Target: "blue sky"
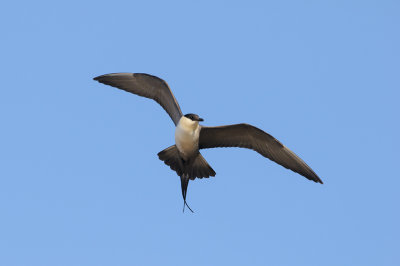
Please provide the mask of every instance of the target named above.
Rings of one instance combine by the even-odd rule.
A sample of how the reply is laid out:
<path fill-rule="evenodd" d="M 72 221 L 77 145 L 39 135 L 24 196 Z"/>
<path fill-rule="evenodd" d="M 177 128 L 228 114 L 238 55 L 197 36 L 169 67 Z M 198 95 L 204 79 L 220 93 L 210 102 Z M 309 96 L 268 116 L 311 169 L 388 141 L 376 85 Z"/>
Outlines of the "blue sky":
<path fill-rule="evenodd" d="M 399 162 L 400 34 L 399 1 L 272 1 L 201 1 L 67 1 L 10 1 L 2 3 L 0 12 L 1 48 L 0 147 L 0 266 L 78 265 L 400 265 Z M 303 158 L 319 175 L 326 184 L 316 184 L 271 162 L 254 152 L 243 149 L 215 149 L 202 151 L 204 156 L 217 173 L 215 178 L 190 182 L 187 200 L 196 213 L 183 213 L 179 179 L 155 154 L 174 143 L 174 126 L 166 113 L 152 101 L 94 82 L 92 77 L 111 72 L 143 72 L 159 76 L 169 83 L 184 113 L 198 113 L 210 126 L 246 122 L 267 131 Z"/>

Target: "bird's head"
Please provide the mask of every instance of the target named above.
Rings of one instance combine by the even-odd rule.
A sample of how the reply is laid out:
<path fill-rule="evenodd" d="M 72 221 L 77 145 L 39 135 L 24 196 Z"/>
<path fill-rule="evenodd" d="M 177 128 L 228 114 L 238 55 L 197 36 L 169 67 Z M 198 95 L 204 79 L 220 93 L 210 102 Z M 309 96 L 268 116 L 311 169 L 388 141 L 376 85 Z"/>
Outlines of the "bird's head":
<path fill-rule="evenodd" d="M 189 119 L 196 122 L 203 121 L 205 121 L 196 114 L 188 113 L 190 114 L 185 114 L 184 116 Z"/>
<path fill-rule="evenodd" d="M 199 121 L 203 121 L 203 119 L 198 116 L 199 115 L 189 113 L 191 114 L 187 114 L 181 117 L 178 127 L 186 128 L 189 129 L 194 130 L 199 127 Z"/>

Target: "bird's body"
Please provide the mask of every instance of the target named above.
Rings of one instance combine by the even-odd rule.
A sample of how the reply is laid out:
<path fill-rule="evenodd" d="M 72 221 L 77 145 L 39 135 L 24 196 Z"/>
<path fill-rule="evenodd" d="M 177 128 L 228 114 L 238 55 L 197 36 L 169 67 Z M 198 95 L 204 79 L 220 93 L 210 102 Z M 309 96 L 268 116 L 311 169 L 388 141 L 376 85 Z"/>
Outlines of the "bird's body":
<path fill-rule="evenodd" d="M 198 143 L 199 145 L 200 126 L 198 121 L 194 121 L 184 116 L 182 116 L 175 130 L 175 143 L 180 154 L 183 160 L 187 160 L 195 156 L 199 152 L 199 148 Z"/>
<path fill-rule="evenodd" d="M 199 124 L 199 122 L 204 120 L 195 114 L 189 114 L 183 115 L 179 105 L 166 82 L 159 78 L 148 74 L 132 73 L 116 73 L 99 76 L 93 79 L 103 83 L 154 100 L 160 104 L 170 116 L 176 126 L 175 131 L 175 144 L 165 149 L 158 153 L 159 158 L 180 176 L 182 193 L 185 205 L 189 207 L 186 202 L 186 194 L 189 181 L 198 178 L 207 178 L 211 176 L 215 176 L 215 172 L 200 153 L 200 149 L 223 147 L 237 147 L 246 148 L 254 150 L 263 156 L 315 182 L 323 184 L 321 180 L 313 170 L 301 159 L 294 153 L 276 139 L 267 133 L 253 126 L 246 124 L 239 124 L 216 127 L 206 127 Z"/>

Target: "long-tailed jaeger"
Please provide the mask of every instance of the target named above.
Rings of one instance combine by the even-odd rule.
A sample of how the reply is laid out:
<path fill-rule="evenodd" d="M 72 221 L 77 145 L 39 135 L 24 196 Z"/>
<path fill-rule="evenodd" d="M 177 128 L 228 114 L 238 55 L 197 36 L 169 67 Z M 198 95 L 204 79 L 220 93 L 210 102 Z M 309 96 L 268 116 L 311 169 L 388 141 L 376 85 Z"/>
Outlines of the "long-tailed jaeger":
<path fill-rule="evenodd" d="M 183 115 L 179 105 L 168 85 L 164 80 L 152 75 L 140 73 L 116 73 L 98 76 L 93 79 L 99 82 L 112 86 L 140 96 L 152 99 L 161 105 L 169 115 L 175 124 L 175 144 L 165 149 L 158 153 L 159 159 L 175 171 L 181 180 L 181 187 L 184 204 L 192 211 L 186 202 L 186 196 L 189 180 L 193 180 L 196 178 L 207 178 L 211 176 L 215 176 L 215 172 L 200 153 L 200 149 L 223 147 L 238 147 L 251 149 L 257 152 L 263 156 L 317 183 L 323 183 L 314 171 L 299 157 L 276 139 L 267 133 L 249 124 L 238 124 L 215 127 L 207 127 L 199 124 L 199 122 L 204 120 L 196 114 L 191 113 Z"/>

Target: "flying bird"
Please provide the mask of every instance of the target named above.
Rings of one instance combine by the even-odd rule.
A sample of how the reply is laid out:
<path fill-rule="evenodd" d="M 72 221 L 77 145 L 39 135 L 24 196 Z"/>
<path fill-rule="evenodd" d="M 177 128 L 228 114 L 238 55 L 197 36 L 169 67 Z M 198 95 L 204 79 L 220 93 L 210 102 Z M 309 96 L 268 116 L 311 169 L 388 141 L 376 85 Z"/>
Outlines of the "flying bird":
<path fill-rule="evenodd" d="M 213 127 L 208 127 L 198 124 L 204 120 L 196 114 L 190 113 L 183 115 L 179 105 L 167 83 L 163 80 L 155 76 L 142 73 L 115 73 L 98 76 L 93 79 L 98 82 L 118 88 L 137 95 L 152 99 L 161 105 L 171 118 L 175 125 L 175 144 L 165 149 L 158 153 L 158 157 L 173 170 L 177 173 L 181 180 L 181 184 L 182 196 L 184 201 L 183 210 L 185 209 L 185 205 L 193 212 L 186 201 L 186 196 L 189 180 L 193 180 L 196 178 L 206 178 L 217 175 L 215 172 L 200 153 L 200 149 L 214 148 L 219 147 L 236 147 L 252 149 L 267 158 L 317 183 L 324 183 L 317 175 L 305 162 L 289 149 L 272 136 L 260 129 L 251 125 L 245 123 Z"/>

